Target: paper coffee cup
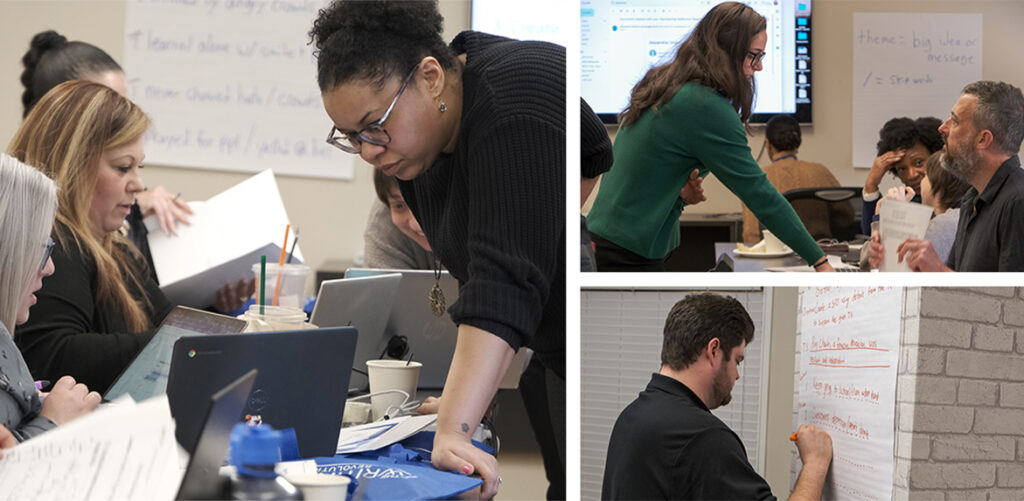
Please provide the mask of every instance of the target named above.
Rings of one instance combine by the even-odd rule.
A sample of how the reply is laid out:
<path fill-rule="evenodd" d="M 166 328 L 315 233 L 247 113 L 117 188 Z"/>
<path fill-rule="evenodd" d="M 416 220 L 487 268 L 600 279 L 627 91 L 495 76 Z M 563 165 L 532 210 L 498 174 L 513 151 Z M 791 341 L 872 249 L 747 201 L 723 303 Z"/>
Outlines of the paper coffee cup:
<path fill-rule="evenodd" d="M 334 501 L 347 499 L 348 488 L 351 481 L 349 477 L 341 475 L 313 474 L 304 473 L 300 474 L 284 474 L 285 479 L 301 491 L 305 500 L 309 501 L 326 500 Z"/>
<path fill-rule="evenodd" d="M 785 246 L 773 233 L 768 230 L 763 230 L 763 236 L 765 243 L 765 252 L 770 253 L 774 253 L 781 252 L 785 250 Z"/>
<path fill-rule="evenodd" d="M 418 379 L 422 364 L 414 361 L 408 362 L 401 360 L 368 360 L 366 363 L 370 390 L 371 394 L 387 390 L 397 389 L 408 393 L 410 402 L 415 399 Z M 371 404 L 374 421 L 384 416 L 388 409 L 394 407 L 392 414 L 405 401 L 405 397 L 400 393 L 394 392 L 371 397 Z"/>

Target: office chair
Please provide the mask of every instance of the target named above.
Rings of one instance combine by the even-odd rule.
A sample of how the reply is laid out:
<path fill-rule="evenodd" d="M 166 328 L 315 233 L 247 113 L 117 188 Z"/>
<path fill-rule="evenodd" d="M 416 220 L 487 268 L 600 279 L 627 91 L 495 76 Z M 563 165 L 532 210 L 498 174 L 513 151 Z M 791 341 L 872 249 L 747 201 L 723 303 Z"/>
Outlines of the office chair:
<path fill-rule="evenodd" d="M 829 213 L 829 230 L 832 238 L 842 241 L 849 241 L 855 239 L 859 231 L 862 187 L 818 187 L 816 188 L 803 188 L 786 191 L 783 195 L 794 207 L 797 213 L 806 224 L 809 219 L 805 219 L 804 214 L 809 214 L 820 211 L 820 204 L 807 204 L 801 201 L 816 201 L 827 204 Z"/>

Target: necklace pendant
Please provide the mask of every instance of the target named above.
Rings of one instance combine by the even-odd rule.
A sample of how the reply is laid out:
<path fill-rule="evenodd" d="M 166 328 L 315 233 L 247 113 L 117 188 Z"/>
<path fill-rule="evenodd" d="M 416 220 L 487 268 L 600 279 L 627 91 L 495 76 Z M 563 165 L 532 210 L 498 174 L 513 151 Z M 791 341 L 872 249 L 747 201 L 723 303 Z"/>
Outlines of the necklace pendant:
<path fill-rule="evenodd" d="M 446 310 L 446 300 L 442 290 L 436 281 L 432 287 L 428 296 L 433 314 L 437 317 L 443 316 Z"/>

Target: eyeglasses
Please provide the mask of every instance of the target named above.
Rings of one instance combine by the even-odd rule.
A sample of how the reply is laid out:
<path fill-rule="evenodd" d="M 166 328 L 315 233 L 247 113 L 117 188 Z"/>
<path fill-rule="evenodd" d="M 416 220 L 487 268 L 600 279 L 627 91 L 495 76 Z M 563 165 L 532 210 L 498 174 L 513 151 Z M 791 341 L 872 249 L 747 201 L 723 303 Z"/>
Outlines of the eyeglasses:
<path fill-rule="evenodd" d="M 363 142 L 378 146 L 385 146 L 390 143 L 391 137 L 383 127 L 399 99 L 419 67 L 417 63 L 409 73 L 383 116 L 378 120 L 369 124 L 359 132 L 353 133 L 339 131 L 336 127 L 332 126 L 328 136 L 326 142 L 347 153 L 357 154 L 361 152 L 361 146 Z M 335 132 L 342 132 L 336 136 Z"/>
<path fill-rule="evenodd" d="M 755 66 L 765 58 L 767 52 L 763 51 L 758 52 L 752 51 L 748 51 L 748 55 L 751 59 L 751 67 Z"/>
<path fill-rule="evenodd" d="M 45 249 L 44 255 L 41 262 L 39 270 L 41 272 L 45 269 L 48 261 L 51 255 L 55 243 L 52 237 L 48 237 L 48 242 L 44 245 Z"/>

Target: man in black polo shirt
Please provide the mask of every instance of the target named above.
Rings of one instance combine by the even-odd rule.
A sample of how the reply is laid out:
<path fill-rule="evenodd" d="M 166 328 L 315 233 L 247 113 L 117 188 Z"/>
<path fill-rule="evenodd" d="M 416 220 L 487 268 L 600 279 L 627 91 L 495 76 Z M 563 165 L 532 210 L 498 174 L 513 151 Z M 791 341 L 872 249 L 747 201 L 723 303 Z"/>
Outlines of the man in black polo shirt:
<path fill-rule="evenodd" d="M 745 345 L 753 340 L 754 328 L 751 319 L 741 304 L 733 298 L 706 293 L 688 296 L 675 304 L 665 322 L 660 373 L 655 373 L 647 387 L 619 416 L 611 434 L 605 466 L 602 499 L 775 499 L 764 479 L 753 470 L 740 438 L 709 410 L 729 403 L 734 382 L 739 378 L 737 366 L 743 361 Z M 797 446 L 804 464 L 790 500 L 820 499 L 825 477 L 832 458 L 831 440 L 827 433 L 811 425 L 800 426 L 797 435 Z"/>
<path fill-rule="evenodd" d="M 1020 89 L 1004 82 L 980 81 L 965 86 L 949 117 L 939 129 L 947 142 L 941 156 L 943 167 L 971 185 L 961 202 L 960 216 L 953 246 L 944 264 L 928 240 L 907 239 L 897 249 L 901 261 L 905 260 L 913 271 L 954 271 L 965 272 L 1024 271 L 1024 175 L 1018 154 L 1024 135 L 1024 95 Z M 876 240 L 872 245 L 872 253 L 880 258 L 885 251 Z"/>

